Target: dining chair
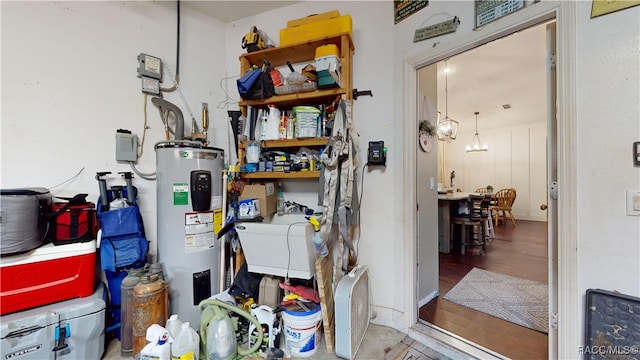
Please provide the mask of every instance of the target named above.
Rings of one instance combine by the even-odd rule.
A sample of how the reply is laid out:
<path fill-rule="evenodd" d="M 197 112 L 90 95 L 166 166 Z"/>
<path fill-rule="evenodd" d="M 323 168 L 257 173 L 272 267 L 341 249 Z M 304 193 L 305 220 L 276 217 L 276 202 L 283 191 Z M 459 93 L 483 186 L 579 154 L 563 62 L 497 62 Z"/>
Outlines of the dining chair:
<path fill-rule="evenodd" d="M 474 192 L 474 193 L 481 194 L 485 194 L 489 193 L 488 189 L 485 187 L 481 187 L 483 188 L 477 188 Z"/>
<path fill-rule="evenodd" d="M 451 244 L 459 244 L 461 248 L 461 253 L 465 254 L 465 247 L 472 247 L 470 253 L 474 255 L 481 255 L 485 247 L 485 238 L 483 232 L 482 214 L 480 210 L 485 197 L 484 195 L 480 195 L 470 194 L 466 200 L 460 200 L 457 213 L 451 220 Z M 459 239 L 455 239 L 455 232 L 456 226 L 460 226 L 461 230 Z"/>
<path fill-rule="evenodd" d="M 502 220 L 502 222 L 506 224 L 507 219 L 509 218 L 515 227 L 516 226 L 516 222 L 512 212 L 512 207 L 515 201 L 517 193 L 515 188 L 506 188 L 500 190 L 493 195 L 492 200 L 493 204 L 490 208 L 493 214 L 494 222 L 495 226 L 498 226 L 499 221 Z"/>

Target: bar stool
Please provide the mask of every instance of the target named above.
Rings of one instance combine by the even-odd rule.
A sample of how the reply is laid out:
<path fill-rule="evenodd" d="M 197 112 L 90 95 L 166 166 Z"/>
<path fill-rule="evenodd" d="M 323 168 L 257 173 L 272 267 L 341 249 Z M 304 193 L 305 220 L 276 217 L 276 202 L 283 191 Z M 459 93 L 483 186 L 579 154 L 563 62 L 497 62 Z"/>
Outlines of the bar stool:
<path fill-rule="evenodd" d="M 485 244 L 485 239 L 483 233 L 483 221 L 480 209 L 482 202 L 485 198 L 484 196 L 470 194 L 466 201 L 461 201 L 458 208 L 458 215 L 451 219 L 451 244 L 460 244 L 461 248 L 461 253 L 465 255 L 465 247 L 477 248 L 477 255 L 482 254 Z M 456 226 L 461 226 L 461 236 L 459 241 L 455 240 L 454 236 Z"/>
<path fill-rule="evenodd" d="M 481 202 L 481 207 L 480 209 L 483 228 L 483 236 L 485 244 L 494 239 L 495 239 L 495 235 L 492 217 L 492 211 L 490 210 L 492 195 L 488 193 L 483 194 L 484 198 Z"/>

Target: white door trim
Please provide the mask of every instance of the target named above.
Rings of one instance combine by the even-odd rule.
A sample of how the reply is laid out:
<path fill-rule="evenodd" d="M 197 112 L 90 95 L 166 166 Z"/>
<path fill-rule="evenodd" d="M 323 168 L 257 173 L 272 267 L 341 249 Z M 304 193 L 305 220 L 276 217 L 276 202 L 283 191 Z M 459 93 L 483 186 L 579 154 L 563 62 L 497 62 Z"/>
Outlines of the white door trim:
<path fill-rule="evenodd" d="M 549 353 L 549 359 L 578 357 L 578 348 L 582 341 L 582 334 L 578 327 L 580 317 L 583 312 L 575 310 L 581 308 L 581 297 L 577 290 L 577 236 L 576 213 L 577 207 L 576 112 L 576 77 L 575 73 L 576 53 L 576 4 L 572 1 L 542 1 L 485 26 L 481 29 L 407 59 L 403 63 L 403 123 L 405 143 L 403 161 L 405 174 L 403 184 L 404 188 L 403 211 L 405 226 L 404 246 L 406 259 L 416 259 L 417 254 L 416 235 L 416 195 L 415 186 L 416 172 L 414 168 L 416 147 L 411 139 L 415 138 L 414 120 L 416 116 L 415 100 L 417 96 L 416 81 L 418 69 L 515 32 L 555 18 L 557 22 L 558 46 L 557 88 L 558 100 L 558 168 L 562 169 L 558 177 L 559 194 L 558 203 L 558 281 L 556 290 L 558 295 L 558 332 L 557 353 Z M 404 323 L 413 331 L 419 331 L 416 282 L 417 276 L 416 261 L 406 261 L 404 271 L 406 275 L 404 287 L 408 290 L 405 300 Z"/>

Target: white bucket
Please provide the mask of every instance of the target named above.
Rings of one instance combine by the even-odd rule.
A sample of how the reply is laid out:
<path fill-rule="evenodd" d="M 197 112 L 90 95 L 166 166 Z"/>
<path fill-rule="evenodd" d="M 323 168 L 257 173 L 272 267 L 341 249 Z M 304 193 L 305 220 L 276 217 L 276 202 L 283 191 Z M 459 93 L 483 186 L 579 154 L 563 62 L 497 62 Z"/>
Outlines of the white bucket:
<path fill-rule="evenodd" d="M 317 307 L 308 311 L 301 311 L 285 310 L 282 315 L 285 333 L 285 342 L 287 349 L 291 352 L 291 356 L 300 357 L 307 357 L 312 356 L 320 345 L 322 332 L 322 315 L 319 304 Z"/>

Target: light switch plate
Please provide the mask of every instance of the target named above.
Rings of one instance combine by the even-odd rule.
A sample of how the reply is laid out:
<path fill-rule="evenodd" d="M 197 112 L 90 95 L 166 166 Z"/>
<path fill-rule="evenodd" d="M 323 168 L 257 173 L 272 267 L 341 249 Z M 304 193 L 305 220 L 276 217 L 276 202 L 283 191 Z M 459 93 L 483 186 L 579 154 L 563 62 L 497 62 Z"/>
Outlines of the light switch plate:
<path fill-rule="evenodd" d="M 632 190 L 626 190 L 626 210 L 627 208 L 626 214 L 629 216 L 640 216 L 640 191 Z"/>

